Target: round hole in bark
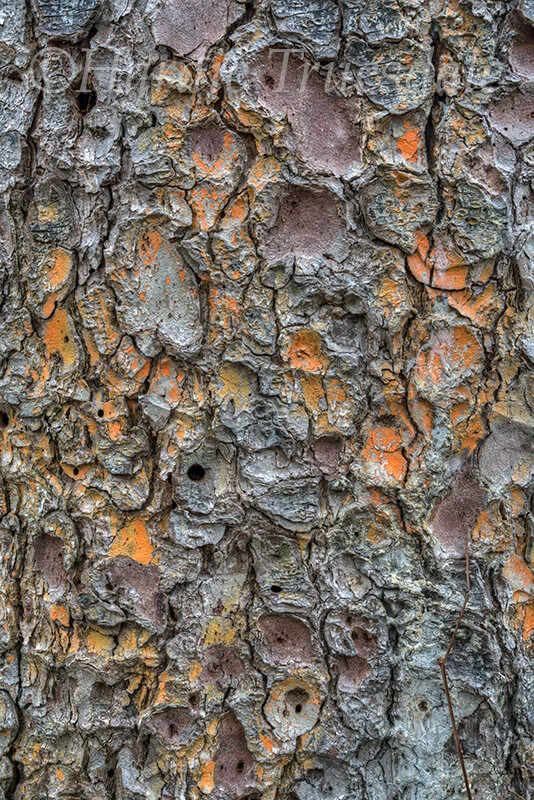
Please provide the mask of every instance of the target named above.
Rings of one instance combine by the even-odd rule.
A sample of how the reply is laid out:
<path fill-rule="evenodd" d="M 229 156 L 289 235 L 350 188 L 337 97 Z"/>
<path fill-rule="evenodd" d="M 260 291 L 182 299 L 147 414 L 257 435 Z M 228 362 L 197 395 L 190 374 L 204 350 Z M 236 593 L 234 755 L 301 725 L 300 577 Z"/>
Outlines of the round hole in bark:
<path fill-rule="evenodd" d="M 86 114 L 90 112 L 95 106 L 97 101 L 97 96 L 95 90 L 90 89 L 86 91 L 79 91 L 76 96 L 76 100 L 78 108 L 81 114 Z"/>
<path fill-rule="evenodd" d="M 240 760 L 237 764 L 236 769 L 238 773 L 242 773 L 244 769 L 245 763 L 244 765 L 244 761 Z"/>
<path fill-rule="evenodd" d="M 79 474 L 79 469 L 78 467 L 74 467 L 73 470 L 73 475 L 76 476 Z"/>
<path fill-rule="evenodd" d="M 285 699 L 288 706 L 293 709 L 294 713 L 299 716 L 302 713 L 303 709 L 309 698 L 308 693 L 302 689 L 294 689 L 288 692 Z"/>
<path fill-rule="evenodd" d="M 187 469 L 187 474 L 188 478 L 192 481 L 197 482 L 201 481 L 205 476 L 206 472 L 205 468 L 199 464 L 193 464 Z"/>
<path fill-rule="evenodd" d="M 282 592 L 282 587 L 281 587 L 278 585 L 272 585 L 271 587 L 271 591 L 274 593 L 278 593 Z"/>
<path fill-rule="evenodd" d="M 104 411 L 103 409 L 99 409 L 97 413 L 97 414 L 99 418 L 103 418 L 104 416 Z"/>
<path fill-rule="evenodd" d="M 113 768 L 109 768 L 107 774 L 109 778 L 110 776 L 110 778 L 114 776 L 115 770 Z"/>
<path fill-rule="evenodd" d="M 7 427 L 9 423 L 9 416 L 7 412 L 6 411 L 2 411 L 1 413 L 0 411 L 0 427 L 3 428 Z"/>
<path fill-rule="evenodd" d="M 64 338 L 64 342 L 67 343 L 69 342 L 69 336 L 65 336 Z"/>

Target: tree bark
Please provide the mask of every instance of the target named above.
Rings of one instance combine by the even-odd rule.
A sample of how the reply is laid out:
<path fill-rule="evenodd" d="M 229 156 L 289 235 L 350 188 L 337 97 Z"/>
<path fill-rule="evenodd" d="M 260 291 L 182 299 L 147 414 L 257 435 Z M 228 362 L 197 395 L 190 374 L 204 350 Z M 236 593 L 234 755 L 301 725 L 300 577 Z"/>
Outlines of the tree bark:
<path fill-rule="evenodd" d="M 534 798 L 534 561 L 531 502 L 534 479 L 534 235 L 532 230 L 534 147 L 534 2 L 528 0 L 14 0 L 4 0 L 0 15 L 0 246 L 2 299 L 0 349 L 1 522 L 0 798 L 24 800 L 410 800 Z"/>

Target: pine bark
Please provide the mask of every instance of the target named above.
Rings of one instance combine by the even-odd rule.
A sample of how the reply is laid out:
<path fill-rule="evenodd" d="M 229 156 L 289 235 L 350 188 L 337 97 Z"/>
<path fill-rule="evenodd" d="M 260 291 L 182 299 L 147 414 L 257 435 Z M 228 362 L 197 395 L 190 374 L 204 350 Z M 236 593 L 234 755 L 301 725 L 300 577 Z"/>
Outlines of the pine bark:
<path fill-rule="evenodd" d="M 5 0 L 0 11 L 0 436 L 2 444 L 0 498 L 0 800 L 410 800 L 534 798 L 534 558 L 531 504 L 534 481 L 534 232 L 534 2 L 528 0 Z"/>

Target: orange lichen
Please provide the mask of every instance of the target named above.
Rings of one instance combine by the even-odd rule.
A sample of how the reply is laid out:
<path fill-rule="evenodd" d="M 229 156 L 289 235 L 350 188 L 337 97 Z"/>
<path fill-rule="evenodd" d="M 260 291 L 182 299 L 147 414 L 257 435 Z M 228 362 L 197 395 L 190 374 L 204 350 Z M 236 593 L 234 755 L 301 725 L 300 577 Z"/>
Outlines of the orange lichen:
<path fill-rule="evenodd" d="M 72 267 L 72 257 L 70 253 L 63 249 L 59 248 L 52 251 L 48 268 L 47 278 L 49 283 L 52 288 L 55 288 L 63 283 L 67 278 Z"/>
<path fill-rule="evenodd" d="M 272 155 L 267 157 L 258 159 L 251 168 L 248 174 L 248 184 L 255 192 L 259 192 L 264 186 L 278 177 L 281 169 L 281 163 Z"/>
<path fill-rule="evenodd" d="M 61 605 L 52 605 L 50 608 L 50 617 L 52 621 L 57 622 L 64 627 L 69 627 L 70 621 L 70 615 L 68 610 L 65 606 Z"/>
<path fill-rule="evenodd" d="M 505 563 L 503 569 L 503 576 L 508 582 L 513 592 L 512 598 L 514 602 L 520 602 L 534 595 L 534 576 L 531 570 L 521 556 L 514 554 Z"/>
<path fill-rule="evenodd" d="M 65 473 L 67 475 L 74 480 L 83 480 L 86 476 L 90 466 L 89 464 L 79 465 L 74 466 L 63 462 L 61 464 L 62 469 Z"/>
<path fill-rule="evenodd" d="M 451 411 L 451 421 L 453 424 L 453 446 L 456 451 L 463 452 L 471 455 L 482 440 L 486 433 L 483 414 L 481 409 L 473 409 L 471 403 L 458 403 Z"/>
<path fill-rule="evenodd" d="M 412 128 L 407 120 L 404 121 L 405 133 L 397 141 L 397 147 L 401 153 L 404 159 L 412 161 L 417 160 L 417 153 L 420 142 L 420 136 L 417 128 Z"/>
<path fill-rule="evenodd" d="M 276 747 L 276 743 L 270 738 L 266 735 L 259 731 L 259 737 L 262 744 L 267 751 L 271 754 L 273 753 Z"/>
<path fill-rule="evenodd" d="M 214 226 L 220 211 L 227 199 L 227 194 L 215 186 L 213 186 L 206 182 L 192 190 L 189 200 L 191 208 L 193 212 L 196 226 L 202 231 L 206 231 L 210 229 Z"/>
<path fill-rule="evenodd" d="M 215 761 L 211 758 L 202 768 L 201 775 L 198 781 L 198 787 L 203 793 L 208 794 L 213 790 L 215 783 L 214 777 L 215 773 Z"/>
<path fill-rule="evenodd" d="M 401 484 L 405 477 L 407 469 L 407 461 L 402 452 L 402 437 L 397 429 L 388 426 L 378 425 L 369 432 L 363 451 L 363 458 L 370 469 L 370 474 L 374 477 L 384 478 L 389 481 L 390 479 Z"/>
<path fill-rule="evenodd" d="M 319 373 L 324 371 L 328 363 L 328 359 L 324 356 L 321 346 L 321 339 L 318 333 L 310 329 L 302 329 L 292 334 L 284 350 L 284 355 L 290 366 L 294 369 L 299 369 L 306 372 Z"/>
<path fill-rule="evenodd" d="M 163 237 L 155 229 L 148 229 L 139 237 L 138 244 L 138 253 L 141 260 L 147 267 L 153 266 L 156 260 L 157 254 L 163 243 Z"/>
<path fill-rule="evenodd" d="M 417 359 L 414 373 L 414 377 L 419 385 L 434 390 L 442 388 L 448 388 L 452 385 L 460 386 L 461 382 L 482 369 L 484 362 L 484 350 L 474 333 L 464 326 L 459 325 L 452 328 L 446 328 L 439 331 L 435 337 L 430 348 L 421 352 Z"/>
<path fill-rule="evenodd" d="M 427 262 L 427 259 L 430 246 L 427 236 L 421 232 L 415 235 L 416 243 L 416 248 L 415 252 L 407 256 L 407 264 L 413 276 L 419 281 L 427 285 L 430 285 L 431 275 L 431 270 Z"/>
<path fill-rule="evenodd" d="M 528 603 L 525 607 L 525 614 L 523 626 L 523 636 L 525 641 L 530 639 L 534 632 L 534 602 L 532 603 Z"/>
<path fill-rule="evenodd" d="M 481 328 L 488 328 L 493 324 L 501 312 L 503 305 L 503 300 L 497 293 L 494 286 L 490 284 L 477 294 L 467 290 L 463 290 L 447 296 L 448 304 L 457 310 L 464 316 L 468 318 L 476 325 Z"/>
<path fill-rule="evenodd" d="M 77 358 L 77 351 L 74 340 L 74 336 L 69 316 L 64 308 L 58 308 L 52 317 L 45 323 L 43 338 L 48 356 L 50 356 L 55 353 L 59 353 L 65 365 L 69 367 L 75 363 Z"/>
<path fill-rule="evenodd" d="M 108 556 L 124 555 L 141 564 L 146 565 L 154 562 L 154 550 L 149 538 L 146 524 L 141 518 L 134 518 L 131 522 L 121 529 L 117 534 L 109 550 Z"/>

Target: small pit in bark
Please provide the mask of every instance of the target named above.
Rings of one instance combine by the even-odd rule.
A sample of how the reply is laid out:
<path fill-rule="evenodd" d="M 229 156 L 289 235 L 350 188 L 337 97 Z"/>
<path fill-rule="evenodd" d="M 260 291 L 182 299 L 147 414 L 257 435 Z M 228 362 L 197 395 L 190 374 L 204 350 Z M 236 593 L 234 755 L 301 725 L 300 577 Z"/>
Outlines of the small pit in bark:
<path fill-rule="evenodd" d="M 202 480 L 205 476 L 206 472 L 205 468 L 199 464 L 192 464 L 187 471 L 187 475 L 190 480 L 194 482 L 198 482 Z"/>

